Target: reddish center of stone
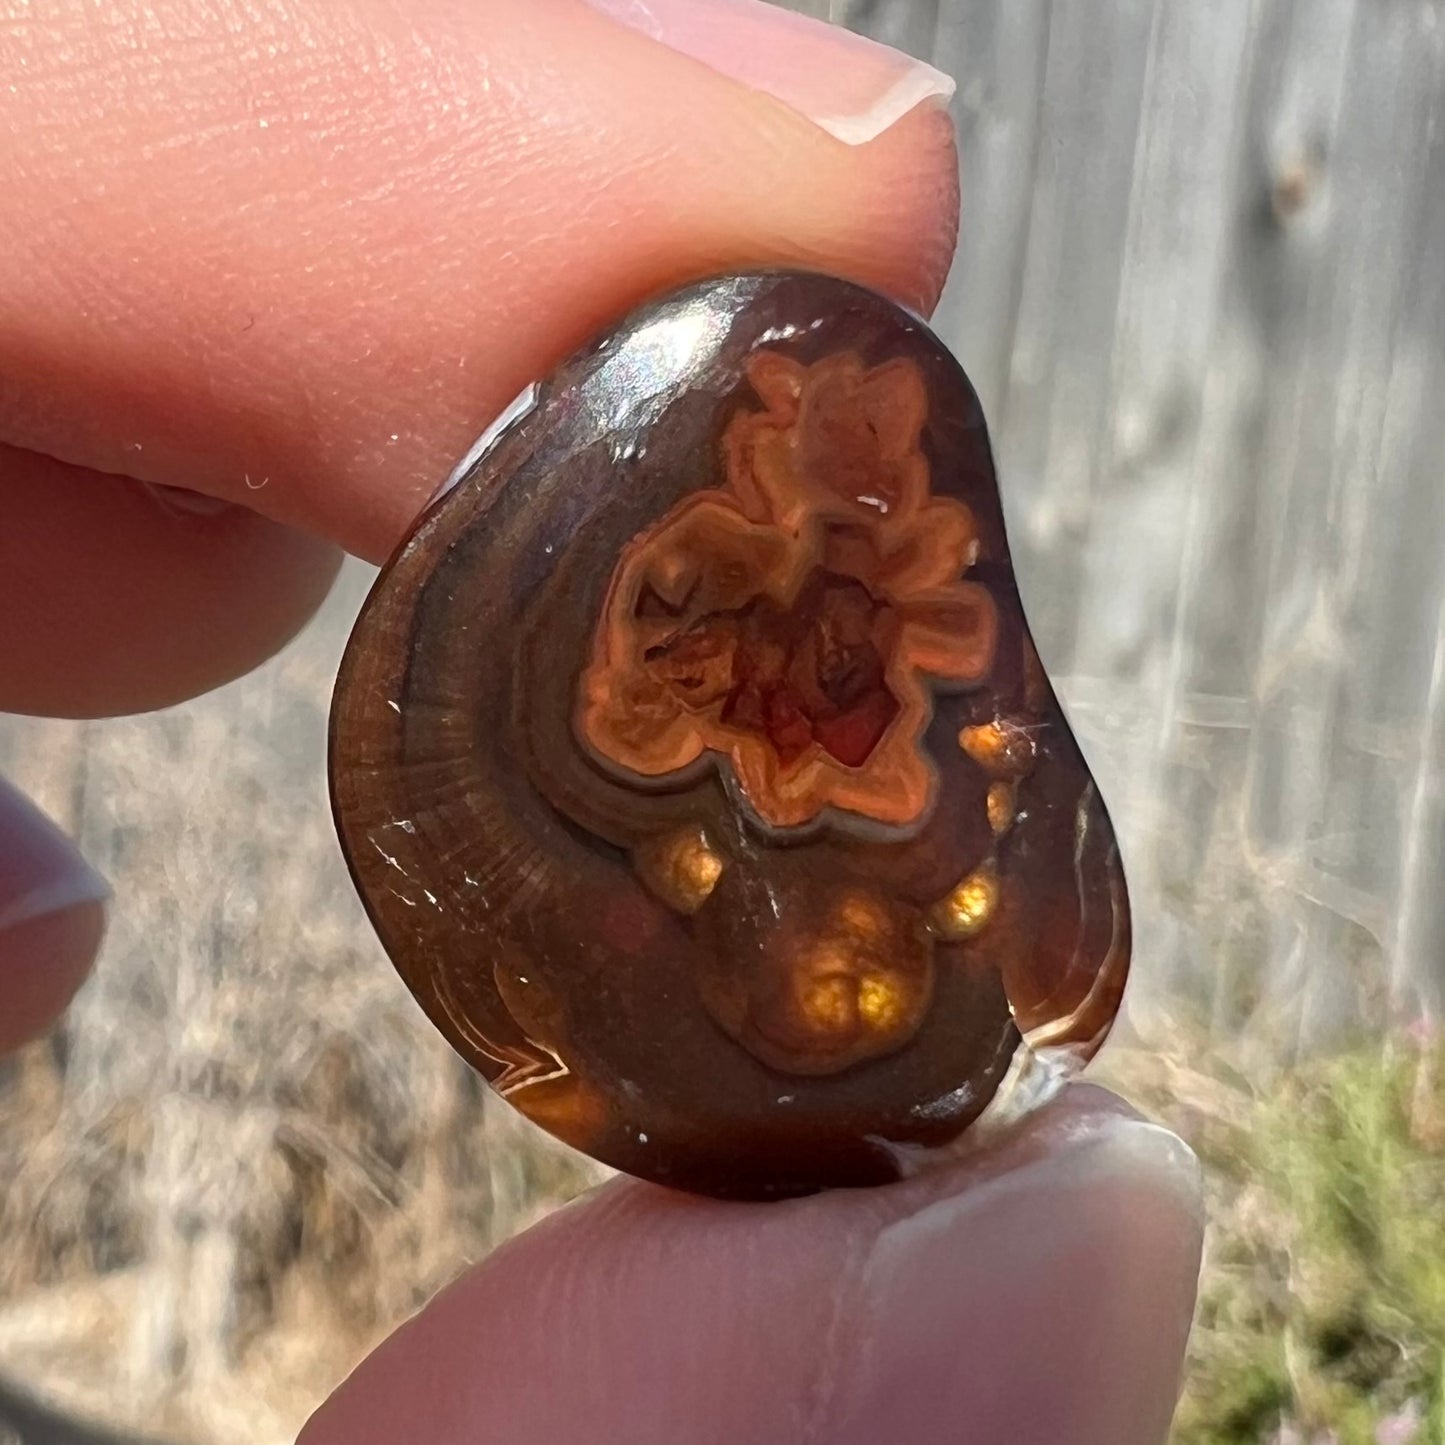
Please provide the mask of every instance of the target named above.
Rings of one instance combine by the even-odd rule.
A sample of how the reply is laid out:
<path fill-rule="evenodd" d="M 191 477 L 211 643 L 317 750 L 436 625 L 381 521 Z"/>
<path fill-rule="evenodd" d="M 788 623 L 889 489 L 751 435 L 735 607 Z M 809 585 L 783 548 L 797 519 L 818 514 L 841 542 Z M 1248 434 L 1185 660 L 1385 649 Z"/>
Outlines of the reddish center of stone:
<path fill-rule="evenodd" d="M 783 608 L 767 597 L 756 598 L 743 608 L 706 615 L 645 654 L 647 668 L 692 712 L 717 709 L 721 723 L 765 738 L 786 767 L 816 743 L 843 766 L 860 767 L 870 757 L 901 707 L 886 682 L 887 667 L 900 631 L 896 610 L 878 600 L 857 580 L 817 569 L 791 607 Z"/>

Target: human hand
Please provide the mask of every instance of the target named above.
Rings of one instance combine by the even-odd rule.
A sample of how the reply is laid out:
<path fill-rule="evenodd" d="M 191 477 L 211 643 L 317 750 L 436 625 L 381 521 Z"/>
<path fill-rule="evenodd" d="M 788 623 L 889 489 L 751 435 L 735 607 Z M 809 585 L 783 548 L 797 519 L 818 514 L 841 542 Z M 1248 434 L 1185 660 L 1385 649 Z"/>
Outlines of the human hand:
<path fill-rule="evenodd" d="M 240 674 L 282 645 L 326 594 L 341 548 L 383 558 L 480 427 L 528 381 L 633 303 L 690 277 L 753 265 L 797 263 L 853 277 L 927 311 L 947 270 L 958 206 L 942 77 L 834 31 L 726 0 L 608 0 L 630 29 L 568 0 L 343 0 L 309 8 L 276 0 L 121 0 L 106 7 L 0 0 L 4 207 L 0 211 L 0 709 L 83 717 L 166 705 Z M 1151 1445 L 1164 1437 L 1199 1261 L 1197 1178 L 1187 1149 L 1097 1090 L 1076 1088 L 1001 1148 L 892 1187 L 764 1206 L 716 1204 L 620 1180 L 497 1252 L 379 1350 L 308 1426 L 305 1443 L 512 1440 L 851 1445 Z M 43 1030 L 83 979 L 102 932 L 104 886 L 28 803 L 0 794 L 0 1048 Z"/>

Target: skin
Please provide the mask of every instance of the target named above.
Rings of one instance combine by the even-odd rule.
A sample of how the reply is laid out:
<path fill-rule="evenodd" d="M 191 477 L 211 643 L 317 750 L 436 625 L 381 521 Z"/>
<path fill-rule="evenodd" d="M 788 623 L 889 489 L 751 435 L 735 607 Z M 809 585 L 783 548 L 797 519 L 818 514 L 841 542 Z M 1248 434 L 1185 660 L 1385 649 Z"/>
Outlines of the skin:
<path fill-rule="evenodd" d="M 167 705 L 246 672 L 290 638 L 324 598 L 343 549 L 380 561 L 474 436 L 523 385 L 636 301 L 688 278 L 761 263 L 814 266 L 862 281 L 926 312 L 942 287 L 957 230 L 956 164 L 947 112 L 925 100 L 865 141 L 849 144 L 790 104 L 568 0 L 118 0 L 105 6 L 0 2 L 0 710 L 97 717 Z M 1177 1384 L 1199 1256 L 1198 1180 L 1188 1150 L 1099 1091 L 1074 1089 L 997 1148 L 971 1150 L 897 1187 L 761 1207 L 715 1204 L 620 1180 L 495 1253 L 365 1363 L 305 1431 L 306 1445 L 410 1439 L 429 1445 L 545 1436 L 555 1442 L 936 1442 L 1139 1445 L 1163 1439 Z M 104 886 L 33 807 L 0 791 L 0 1049 L 40 1034 L 81 985 L 102 934 Z M 797 74 L 823 36 L 792 29 L 786 43 Z"/>

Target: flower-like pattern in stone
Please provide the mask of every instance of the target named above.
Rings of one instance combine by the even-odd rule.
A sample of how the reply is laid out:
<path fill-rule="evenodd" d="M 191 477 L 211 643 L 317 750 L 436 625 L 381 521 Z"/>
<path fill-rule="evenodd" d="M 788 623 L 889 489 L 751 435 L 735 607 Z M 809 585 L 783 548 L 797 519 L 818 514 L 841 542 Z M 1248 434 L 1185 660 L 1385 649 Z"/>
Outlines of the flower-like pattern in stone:
<path fill-rule="evenodd" d="M 772 827 L 804 826 L 832 807 L 892 826 L 916 822 L 932 803 L 935 779 L 921 741 L 933 708 L 928 684 L 974 686 L 986 678 L 994 656 L 998 614 L 986 587 L 964 579 L 979 547 L 974 519 L 965 504 L 929 495 L 929 464 L 920 443 L 929 408 L 924 380 L 912 360 L 900 359 L 869 369 L 855 353 L 841 353 L 808 365 L 766 349 L 752 356 L 747 377 L 763 407 L 737 411 L 721 440 L 726 485 L 691 494 L 624 550 L 608 592 L 579 699 L 578 732 L 597 757 L 625 773 L 656 780 L 688 768 L 707 752 L 728 760 L 740 790 L 759 819 Z"/>

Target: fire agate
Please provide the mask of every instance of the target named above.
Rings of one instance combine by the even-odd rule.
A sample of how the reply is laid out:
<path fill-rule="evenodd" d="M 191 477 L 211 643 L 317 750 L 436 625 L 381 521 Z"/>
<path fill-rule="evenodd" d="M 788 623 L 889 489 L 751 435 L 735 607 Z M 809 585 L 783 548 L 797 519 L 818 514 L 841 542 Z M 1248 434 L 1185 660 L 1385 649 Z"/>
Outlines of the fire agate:
<path fill-rule="evenodd" d="M 635 1175 L 717 1195 L 760 1198 L 886 1181 L 975 1122 L 1023 1062 L 1042 1054 L 1063 1074 L 1098 1048 L 1117 1010 L 1130 955 L 1127 894 L 1110 819 L 1031 643 L 1013 574 L 984 418 L 968 379 L 923 323 L 882 298 L 836 279 L 763 272 L 701 283 L 642 308 L 528 391 L 383 570 L 347 647 L 332 713 L 332 791 L 344 853 L 385 948 L 433 1022 L 512 1105 L 571 1145 Z"/>

